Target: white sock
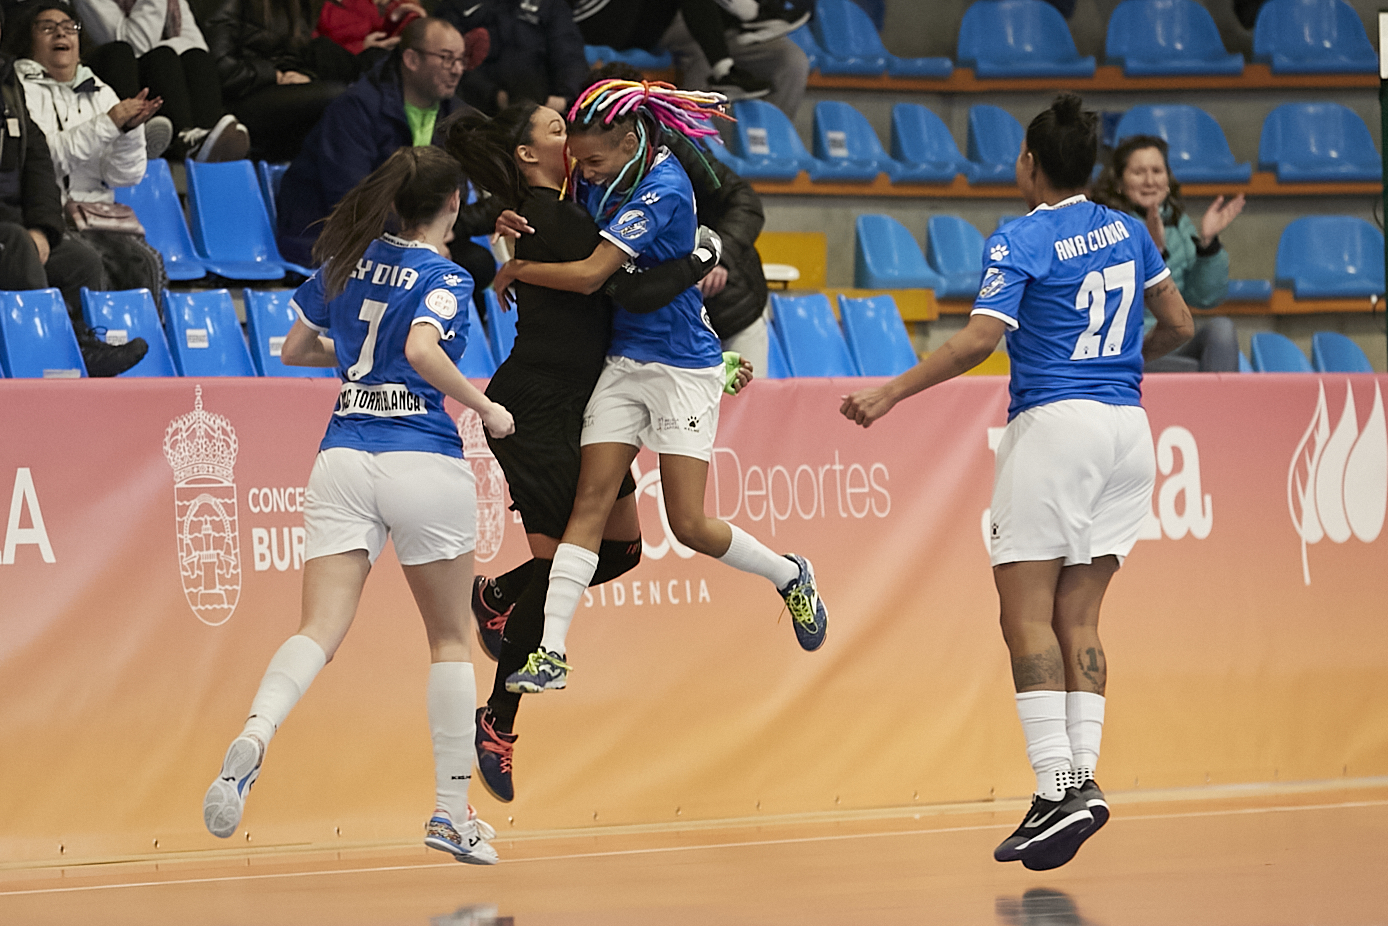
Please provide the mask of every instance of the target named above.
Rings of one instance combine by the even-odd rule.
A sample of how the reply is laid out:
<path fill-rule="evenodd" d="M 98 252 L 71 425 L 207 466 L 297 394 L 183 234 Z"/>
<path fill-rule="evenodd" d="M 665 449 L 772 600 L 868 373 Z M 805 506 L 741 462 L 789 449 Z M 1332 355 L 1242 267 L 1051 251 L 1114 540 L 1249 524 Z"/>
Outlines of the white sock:
<path fill-rule="evenodd" d="M 1072 760 L 1070 741 L 1066 731 L 1066 692 L 1044 690 L 1016 694 L 1016 704 L 1027 745 L 1027 754 L 1037 778 L 1037 793 L 1046 800 L 1059 801 L 1069 783 Z"/>
<path fill-rule="evenodd" d="M 430 665 L 427 700 L 436 776 L 436 809 L 455 821 L 467 821 L 468 792 L 474 761 L 474 749 L 476 694 L 474 669 L 470 662 L 437 662 Z"/>
<path fill-rule="evenodd" d="M 718 561 L 739 570 L 759 575 L 773 582 L 778 590 L 785 588 L 799 576 L 799 569 L 795 562 L 772 551 L 740 528 L 730 524 L 732 539 L 728 549 L 722 556 L 717 557 Z"/>
<path fill-rule="evenodd" d="M 271 659 L 251 707 L 251 713 L 242 732 L 257 736 L 266 747 L 278 728 L 327 662 L 326 653 L 317 642 L 303 634 L 296 634 L 284 642 Z"/>
<path fill-rule="evenodd" d="M 1103 695 L 1087 692 L 1066 692 L 1066 727 L 1072 753 L 1076 784 L 1093 777 L 1099 754 L 1105 710 L 1105 699 Z"/>
<path fill-rule="evenodd" d="M 561 543 L 557 549 L 551 565 L 544 609 L 545 623 L 541 646 L 546 650 L 563 655 L 566 651 L 566 637 L 580 599 L 592 580 L 599 560 L 598 554 L 575 544 Z"/>
<path fill-rule="evenodd" d="M 727 57 L 711 65 L 710 71 L 710 75 L 713 80 L 721 80 L 729 73 L 734 64 L 732 57 Z"/>

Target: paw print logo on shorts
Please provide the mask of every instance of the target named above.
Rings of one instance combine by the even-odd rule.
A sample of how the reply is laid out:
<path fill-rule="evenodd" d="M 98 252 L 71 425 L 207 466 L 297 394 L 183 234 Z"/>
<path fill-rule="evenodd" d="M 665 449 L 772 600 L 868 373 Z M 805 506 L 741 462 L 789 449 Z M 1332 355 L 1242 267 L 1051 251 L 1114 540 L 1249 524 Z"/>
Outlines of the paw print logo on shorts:
<path fill-rule="evenodd" d="M 995 262 L 1003 259 L 1009 255 L 1009 250 L 1005 244 L 1000 243 L 993 246 L 990 250 L 990 259 Z"/>
<path fill-rule="evenodd" d="M 700 424 L 700 416 L 694 415 L 689 415 L 687 422 L 687 429 L 693 431 L 698 431 Z"/>

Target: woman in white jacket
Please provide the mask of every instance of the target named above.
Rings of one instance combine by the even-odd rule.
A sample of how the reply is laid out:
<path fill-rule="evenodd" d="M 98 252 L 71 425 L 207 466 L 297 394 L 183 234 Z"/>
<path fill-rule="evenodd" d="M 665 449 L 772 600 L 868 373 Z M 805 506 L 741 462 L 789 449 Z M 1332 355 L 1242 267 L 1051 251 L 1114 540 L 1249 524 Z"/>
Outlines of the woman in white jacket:
<path fill-rule="evenodd" d="M 220 161 L 244 158 L 251 144 L 247 129 L 225 110 L 217 68 L 187 0 L 73 0 L 95 48 L 86 57 L 93 70 L 123 96 L 133 96 L 143 87 L 164 100 L 163 114 L 171 120 L 176 139 L 171 154 L 203 161 Z"/>

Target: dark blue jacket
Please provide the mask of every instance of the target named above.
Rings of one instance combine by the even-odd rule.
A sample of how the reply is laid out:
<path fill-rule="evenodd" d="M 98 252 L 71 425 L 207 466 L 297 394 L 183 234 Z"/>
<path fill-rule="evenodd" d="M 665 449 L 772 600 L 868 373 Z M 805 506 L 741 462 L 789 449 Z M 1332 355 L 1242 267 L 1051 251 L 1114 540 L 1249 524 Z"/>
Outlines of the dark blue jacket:
<path fill-rule="evenodd" d="M 528 100 L 544 104 L 549 95 L 564 98 L 570 102 L 587 85 L 589 68 L 585 57 L 583 38 L 573 19 L 571 7 L 563 0 L 443 0 L 434 7 L 432 15 L 452 23 L 464 34 L 475 28 L 487 28 L 491 48 L 485 61 L 466 76 L 471 90 L 486 100 L 485 111 L 493 108 L 497 90 L 505 90 L 511 101 Z"/>
<path fill-rule="evenodd" d="M 392 55 L 359 79 L 329 105 L 283 177 L 277 198 L 277 241 L 285 260 L 311 266 L 311 249 L 322 227 L 315 222 L 326 217 L 343 196 L 399 148 L 413 144 L 405 113 L 398 55 Z M 441 101 L 436 123 L 435 142 L 447 117 L 465 104 L 455 97 Z"/>

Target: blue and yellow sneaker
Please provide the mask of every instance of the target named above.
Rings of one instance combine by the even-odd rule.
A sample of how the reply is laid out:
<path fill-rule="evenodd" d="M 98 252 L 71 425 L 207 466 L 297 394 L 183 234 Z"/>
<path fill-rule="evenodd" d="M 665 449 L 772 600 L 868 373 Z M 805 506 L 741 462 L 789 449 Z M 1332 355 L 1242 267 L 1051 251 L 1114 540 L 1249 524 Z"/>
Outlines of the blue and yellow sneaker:
<path fill-rule="evenodd" d="M 218 838 L 227 838 L 234 834 L 242 817 L 247 794 L 257 778 L 263 761 L 265 749 L 257 738 L 243 734 L 232 741 L 225 756 L 221 772 L 205 794 L 204 805 L 204 822 L 209 831 Z"/>
<path fill-rule="evenodd" d="M 806 651 L 814 651 L 823 644 L 827 628 L 827 609 L 818 594 L 812 566 L 808 560 L 796 554 L 785 554 L 786 558 L 795 563 L 799 570 L 799 575 L 789 586 L 779 590 L 790 612 L 798 642 Z"/>
<path fill-rule="evenodd" d="M 567 673 L 571 666 L 564 662 L 561 654 L 540 648 L 529 655 L 524 666 L 507 677 L 505 684 L 506 689 L 513 693 L 537 693 L 548 690 L 556 690 L 565 688 Z"/>

